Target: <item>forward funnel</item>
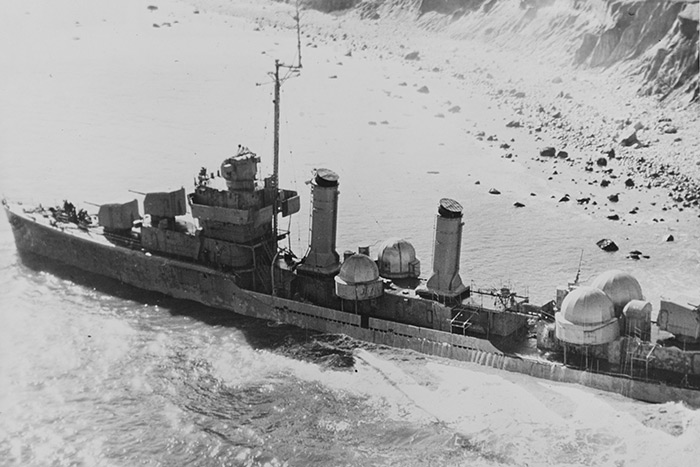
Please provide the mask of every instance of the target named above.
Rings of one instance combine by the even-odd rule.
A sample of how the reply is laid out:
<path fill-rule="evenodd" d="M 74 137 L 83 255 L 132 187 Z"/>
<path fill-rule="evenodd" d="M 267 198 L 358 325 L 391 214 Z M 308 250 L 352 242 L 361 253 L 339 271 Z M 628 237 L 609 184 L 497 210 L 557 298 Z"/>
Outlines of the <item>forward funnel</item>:
<path fill-rule="evenodd" d="M 468 293 L 468 289 L 462 282 L 459 271 L 463 222 L 462 221 L 462 207 L 458 202 L 444 197 L 440 202 L 436 221 L 433 257 L 433 271 L 425 287 L 416 292 L 427 298 L 432 298 L 444 301 L 457 300 Z"/>
<path fill-rule="evenodd" d="M 328 169 L 318 169 L 311 183 L 312 189 L 312 207 L 311 238 L 309 248 L 302 262 L 298 267 L 298 271 L 327 275 L 336 274 L 340 267 L 339 255 L 336 250 L 337 215 L 338 197 L 339 193 L 338 188 L 338 174 Z"/>

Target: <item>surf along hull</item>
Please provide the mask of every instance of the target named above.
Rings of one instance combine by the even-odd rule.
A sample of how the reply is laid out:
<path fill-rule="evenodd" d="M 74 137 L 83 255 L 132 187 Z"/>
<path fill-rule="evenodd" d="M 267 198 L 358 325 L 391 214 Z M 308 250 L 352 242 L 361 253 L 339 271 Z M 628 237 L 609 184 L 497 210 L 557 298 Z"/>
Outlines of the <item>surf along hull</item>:
<path fill-rule="evenodd" d="M 20 253 L 28 253 L 69 265 L 84 271 L 108 277 L 141 289 L 157 292 L 180 299 L 190 300 L 219 309 L 229 310 L 242 315 L 289 324 L 325 333 L 343 334 L 363 341 L 416 351 L 425 354 L 478 364 L 558 382 L 574 383 L 648 402 L 683 401 L 694 407 L 700 407 L 700 391 L 669 386 L 656 382 L 641 381 L 617 376 L 582 371 L 559 364 L 525 356 L 505 353 L 496 348 L 487 340 L 373 318 L 369 318 L 367 327 L 362 327 L 359 315 L 326 308 L 242 289 L 236 283 L 234 275 L 202 266 L 116 245 L 94 238 L 87 232 L 71 231 L 37 222 L 33 215 L 17 212 L 5 204 L 6 214 L 11 225 L 17 248 Z"/>

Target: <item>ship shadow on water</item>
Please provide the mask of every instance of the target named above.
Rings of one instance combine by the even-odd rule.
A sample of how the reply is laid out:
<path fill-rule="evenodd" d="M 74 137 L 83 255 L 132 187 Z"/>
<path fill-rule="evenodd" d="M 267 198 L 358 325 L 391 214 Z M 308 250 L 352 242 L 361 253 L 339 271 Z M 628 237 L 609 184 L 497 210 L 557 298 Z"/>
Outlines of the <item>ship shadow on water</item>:
<path fill-rule="evenodd" d="M 36 273 L 46 273 L 109 296 L 146 305 L 155 305 L 171 315 L 193 319 L 213 327 L 218 326 L 235 329 L 241 332 L 250 346 L 255 349 L 268 351 L 298 360 L 317 364 L 324 368 L 339 370 L 351 370 L 356 362 L 353 355 L 354 350 L 361 347 L 365 348 L 371 345 L 339 334 L 326 334 L 289 325 L 240 315 L 233 312 L 210 307 L 194 301 L 174 298 L 158 292 L 148 291 L 123 283 L 115 279 L 89 273 L 70 265 L 26 252 L 18 253 L 19 261 L 16 266 L 21 271 L 22 266 Z"/>

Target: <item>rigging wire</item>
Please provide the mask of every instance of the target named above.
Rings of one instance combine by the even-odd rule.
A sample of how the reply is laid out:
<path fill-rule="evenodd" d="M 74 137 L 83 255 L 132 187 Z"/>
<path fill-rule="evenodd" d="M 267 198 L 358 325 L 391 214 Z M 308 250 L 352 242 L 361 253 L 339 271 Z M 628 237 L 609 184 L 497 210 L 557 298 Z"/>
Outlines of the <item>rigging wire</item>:
<path fill-rule="evenodd" d="M 291 166 L 292 182 L 295 191 L 300 194 L 299 184 L 297 176 L 298 167 L 296 163 L 297 162 L 293 155 L 292 147 L 293 143 L 290 142 L 287 146 L 289 156 L 287 160 L 287 165 Z M 285 112 L 283 125 L 285 130 L 285 134 L 289 135 L 289 140 L 292 141 L 293 132 L 289 131 L 289 120 Z M 296 222 L 296 239 L 297 245 L 301 246 L 301 227 L 299 222 Z M 290 249 L 291 251 L 291 224 L 292 216 L 289 216 L 289 226 L 288 226 Z"/>

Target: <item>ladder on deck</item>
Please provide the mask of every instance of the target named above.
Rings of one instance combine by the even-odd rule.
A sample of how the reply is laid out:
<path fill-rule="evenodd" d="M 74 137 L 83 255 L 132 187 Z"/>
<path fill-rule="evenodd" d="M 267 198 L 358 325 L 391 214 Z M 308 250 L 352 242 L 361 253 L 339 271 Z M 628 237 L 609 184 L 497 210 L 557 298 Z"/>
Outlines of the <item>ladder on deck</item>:
<path fill-rule="evenodd" d="M 479 314 L 478 311 L 465 308 L 462 309 L 459 309 L 457 314 L 451 319 L 451 325 L 454 333 L 454 328 L 461 329 L 461 333 L 466 336 L 466 332 L 473 324 L 472 320 Z"/>

